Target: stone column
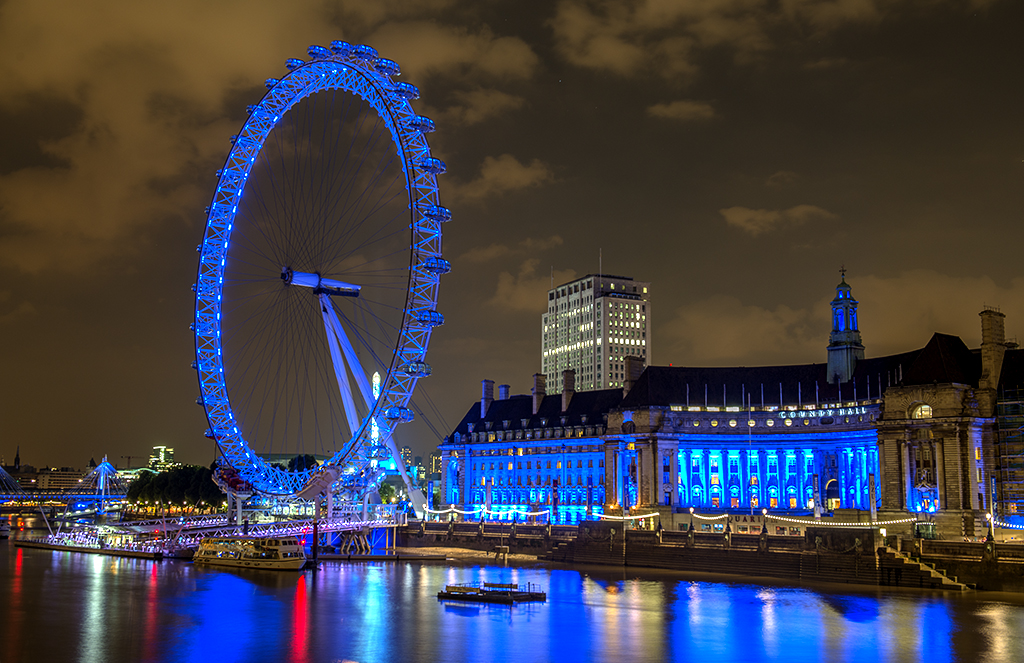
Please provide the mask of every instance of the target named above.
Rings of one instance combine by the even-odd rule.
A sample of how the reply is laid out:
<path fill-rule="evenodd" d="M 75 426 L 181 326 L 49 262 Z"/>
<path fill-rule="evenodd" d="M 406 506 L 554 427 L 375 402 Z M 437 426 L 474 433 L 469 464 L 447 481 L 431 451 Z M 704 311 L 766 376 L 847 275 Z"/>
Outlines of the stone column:
<path fill-rule="evenodd" d="M 911 447 L 907 440 L 900 441 L 901 457 L 901 462 L 903 482 L 903 492 L 904 498 L 902 508 L 909 510 L 913 508 L 911 502 L 913 495 L 912 465 L 910 456 L 911 452 Z"/>
<path fill-rule="evenodd" d="M 796 478 L 797 500 L 797 507 L 801 509 L 805 509 L 807 500 L 805 488 L 806 474 L 806 460 L 804 450 L 800 449 L 795 449 L 796 459 Z"/>

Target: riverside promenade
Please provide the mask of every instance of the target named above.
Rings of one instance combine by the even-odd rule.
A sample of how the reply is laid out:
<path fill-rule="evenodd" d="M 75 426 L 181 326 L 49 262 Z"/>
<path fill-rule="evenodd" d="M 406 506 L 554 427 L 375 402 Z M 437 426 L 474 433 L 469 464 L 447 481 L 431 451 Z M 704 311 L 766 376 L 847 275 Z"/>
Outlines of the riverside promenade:
<path fill-rule="evenodd" d="M 465 548 L 498 555 L 502 549 L 514 554 L 536 555 L 540 559 L 568 564 L 667 569 L 737 576 L 955 591 L 983 590 L 1024 592 L 1024 544 L 1014 543 L 942 541 L 891 536 L 883 539 L 874 528 L 808 528 L 800 537 L 751 534 L 633 530 L 619 522 L 588 521 L 576 526 L 559 526 L 465 522 L 414 523 L 398 529 L 398 545 L 409 548 L 442 546 Z"/>

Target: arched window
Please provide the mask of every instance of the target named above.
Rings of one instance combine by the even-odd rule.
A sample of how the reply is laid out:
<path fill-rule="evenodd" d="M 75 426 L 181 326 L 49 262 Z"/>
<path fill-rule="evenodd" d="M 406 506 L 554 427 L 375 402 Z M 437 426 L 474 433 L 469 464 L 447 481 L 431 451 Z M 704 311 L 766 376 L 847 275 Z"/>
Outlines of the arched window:
<path fill-rule="evenodd" d="M 933 414 L 932 406 L 924 403 L 921 403 L 914 406 L 911 410 L 911 419 L 927 419 L 932 418 Z"/>

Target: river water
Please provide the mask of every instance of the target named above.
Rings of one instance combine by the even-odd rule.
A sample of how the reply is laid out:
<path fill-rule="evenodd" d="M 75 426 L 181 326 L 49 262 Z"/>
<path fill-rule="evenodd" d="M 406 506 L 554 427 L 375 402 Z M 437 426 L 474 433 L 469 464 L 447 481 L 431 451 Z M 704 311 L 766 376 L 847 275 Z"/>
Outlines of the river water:
<path fill-rule="evenodd" d="M 19 548 L 0 541 L 0 661 L 208 661 L 382 662 L 399 661 L 610 661 L 828 661 L 984 661 L 993 663 L 1024 661 L 1024 596 L 1012 594 L 897 591 L 869 588 L 755 584 L 739 579 L 658 572 L 540 565 L 513 567 L 443 563 L 321 563 L 320 570 L 301 573 L 215 570 L 178 561 L 155 562 Z M 446 584 L 474 581 L 533 583 L 547 590 L 547 603 L 500 606 L 438 602 L 436 592 Z"/>

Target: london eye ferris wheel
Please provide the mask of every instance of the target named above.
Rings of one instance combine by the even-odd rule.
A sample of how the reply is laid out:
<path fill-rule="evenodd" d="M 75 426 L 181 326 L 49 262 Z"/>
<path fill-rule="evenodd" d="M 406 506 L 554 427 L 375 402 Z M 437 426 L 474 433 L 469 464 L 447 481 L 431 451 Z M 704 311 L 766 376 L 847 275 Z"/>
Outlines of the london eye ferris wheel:
<path fill-rule="evenodd" d="M 425 136 L 435 128 L 431 120 L 414 112 L 410 102 L 420 96 L 416 86 L 395 80 L 401 69 L 370 47 L 335 41 L 329 47 L 309 46 L 309 60 L 289 59 L 286 76 L 266 81 L 268 92 L 248 113 L 219 175 L 200 247 L 193 328 L 201 399 L 209 424 L 207 436 L 215 440 L 228 463 L 261 494 L 311 497 L 331 487 L 355 500 L 374 487 L 382 472 L 379 462 L 391 457 L 409 483 L 392 435 L 396 426 L 413 418 L 409 402 L 418 380 L 431 374 L 426 354 L 431 332 L 445 321 L 436 308 L 440 276 L 452 269 L 441 253 L 442 226 L 452 215 L 438 201 L 437 177 L 446 165 L 432 155 Z M 287 468 L 287 458 L 308 454 L 327 459 L 317 469 Z M 424 498 L 409 485 L 415 507 L 420 510 Z"/>

